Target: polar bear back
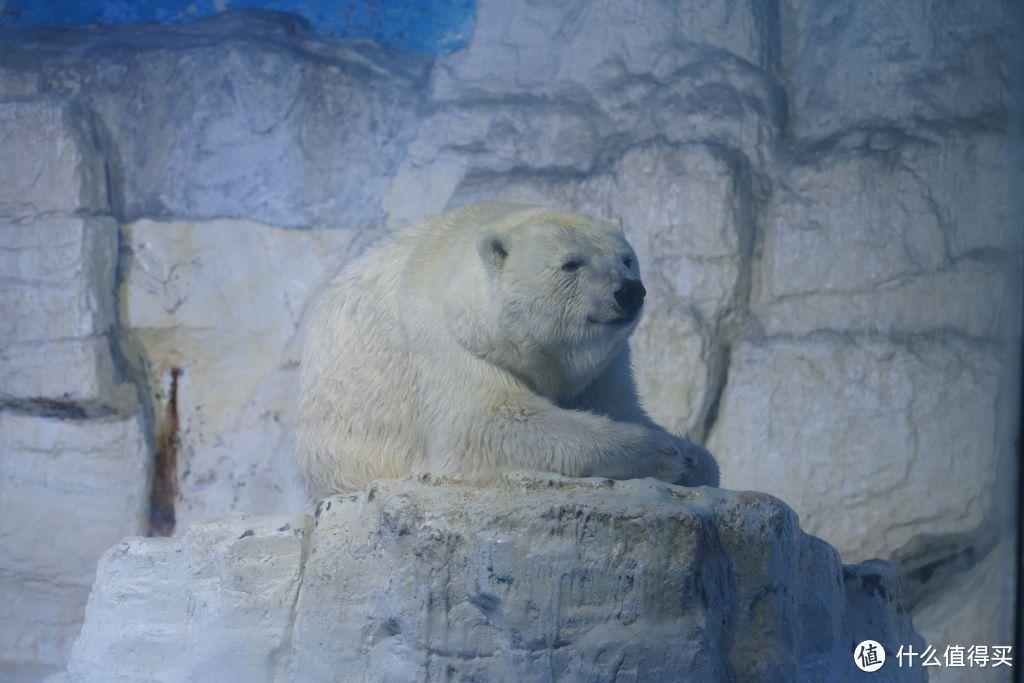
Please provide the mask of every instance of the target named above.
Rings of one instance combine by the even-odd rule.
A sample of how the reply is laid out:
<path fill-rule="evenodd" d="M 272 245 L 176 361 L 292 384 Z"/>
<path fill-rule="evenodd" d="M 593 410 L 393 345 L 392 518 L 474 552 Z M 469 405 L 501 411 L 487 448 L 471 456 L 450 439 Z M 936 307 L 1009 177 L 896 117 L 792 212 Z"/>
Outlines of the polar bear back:
<path fill-rule="evenodd" d="M 400 240 L 374 249 L 349 266 L 330 283 L 317 302 L 305 336 L 296 440 L 297 461 L 310 493 L 315 499 L 333 492 L 355 489 L 374 479 L 403 476 L 422 462 L 417 416 L 419 409 L 416 380 L 399 314 L 401 304 L 398 294 L 406 263 Z"/>
<path fill-rule="evenodd" d="M 356 489 L 375 479 L 398 477 L 426 468 L 428 434 L 424 431 L 423 361 L 432 362 L 430 342 L 444 344 L 436 325 L 444 316 L 441 297 L 451 275 L 465 270 L 463 261 L 473 253 L 479 225 L 508 229 L 540 212 L 541 208 L 510 204 L 475 204 L 424 221 L 401 232 L 347 265 L 318 298 L 307 330 L 303 354 L 296 440 L 296 460 L 311 497 L 318 498 L 333 492 Z"/>

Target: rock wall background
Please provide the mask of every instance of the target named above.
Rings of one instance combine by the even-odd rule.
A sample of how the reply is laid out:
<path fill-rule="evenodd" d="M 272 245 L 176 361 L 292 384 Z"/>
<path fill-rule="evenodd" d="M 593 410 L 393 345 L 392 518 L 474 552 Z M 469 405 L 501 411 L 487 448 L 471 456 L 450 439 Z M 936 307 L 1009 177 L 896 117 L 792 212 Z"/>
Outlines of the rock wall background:
<path fill-rule="evenodd" d="M 878 556 L 901 565 L 917 628 L 932 645 L 1012 642 L 1012 601 L 1021 296 L 1018 18 L 1010 2 L 651 2 L 481 0 L 469 42 L 449 54 L 414 52 L 322 36 L 296 16 L 231 11 L 190 23 L 67 30 L 0 28 L 0 621 L 0 671 L 31 679 L 62 668 L 79 624 L 98 555 L 128 534 L 147 534 L 154 461 L 160 485 L 173 485 L 174 532 L 228 512 L 295 513 L 303 504 L 290 470 L 290 427 L 301 323 L 311 297 L 337 268 L 386 233 L 429 213 L 481 198 L 529 200 L 623 219 L 643 266 L 651 304 L 634 342 L 641 386 L 657 419 L 708 444 L 721 461 L 724 487 L 772 492 L 794 506 L 803 528 L 837 546 L 847 564 Z"/>

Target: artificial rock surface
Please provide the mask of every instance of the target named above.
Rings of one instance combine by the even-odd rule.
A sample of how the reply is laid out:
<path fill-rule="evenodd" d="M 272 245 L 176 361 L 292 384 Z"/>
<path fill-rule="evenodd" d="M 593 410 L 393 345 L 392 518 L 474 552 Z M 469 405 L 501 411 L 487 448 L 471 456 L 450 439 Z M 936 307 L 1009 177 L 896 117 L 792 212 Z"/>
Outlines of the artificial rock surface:
<path fill-rule="evenodd" d="M 62 668 L 80 625 L 98 559 L 106 549 L 127 535 L 136 535 L 148 531 L 148 473 L 150 465 L 139 415 L 88 420 L 65 420 L 0 411 L 0 679 L 20 667 Z"/>
<path fill-rule="evenodd" d="M 0 100 L 0 146 L 5 152 L 0 168 L 0 405 L 61 404 L 79 411 L 95 413 L 110 412 L 113 405 L 131 401 L 131 388 L 121 387 L 112 356 L 110 335 L 117 319 L 114 301 L 118 246 L 117 222 L 106 213 L 109 207 L 105 162 L 94 135 L 92 118 L 82 107 L 45 96 Z"/>
<path fill-rule="evenodd" d="M 0 167 L 0 216 L 15 219 L 28 219 L 55 214 L 66 215 L 81 211 L 86 212 L 104 211 L 109 205 L 107 179 L 103 157 L 96 143 L 91 116 L 87 110 L 58 98 L 40 97 L 14 100 L 0 104 L 0 146 L 4 151 L 4 162 Z"/>
<path fill-rule="evenodd" d="M 111 406 L 125 400 L 126 391 L 117 381 L 109 339 L 116 320 L 114 301 L 119 229 L 112 217 L 93 217 L 41 218 L 32 222 L 0 224 L 0 402 L 19 404 L 54 402 L 99 412 L 109 411 Z"/>
<path fill-rule="evenodd" d="M 0 483 L 0 678 L 33 681 L 62 668 L 79 627 L 98 558 L 106 547 L 125 535 L 148 531 L 150 455 L 135 386 L 123 381 L 116 357 L 116 274 L 119 255 L 119 227 L 110 210 L 107 164 L 91 113 L 80 104 L 32 91 L 32 80 L 0 73 L 0 89 L 16 96 L 0 100 Z"/>
<path fill-rule="evenodd" d="M 821 334 L 808 339 L 743 342 L 733 349 L 730 381 L 722 401 L 720 422 L 710 443 L 711 451 L 723 454 L 723 479 L 738 488 L 756 487 L 769 479 L 778 495 L 802 511 L 809 532 L 836 540 L 845 558 L 856 559 L 884 556 L 889 549 L 903 547 L 917 534 L 951 534 L 973 530 L 984 520 L 990 492 L 997 489 L 996 434 L 998 363 L 982 349 L 957 340 L 916 339 L 898 343 L 879 337 Z M 892 496 L 885 506 L 877 504 L 882 496 Z M 836 510 L 834 496 L 844 501 Z M 834 464 L 838 453 L 844 466 Z M 824 450 L 811 450 L 811 442 Z"/>
<path fill-rule="evenodd" d="M 157 431 L 166 429 L 164 408 L 170 400 L 171 372 L 179 369 L 176 394 L 178 461 L 176 528 L 186 529 L 193 520 L 211 519 L 235 510 L 263 513 L 302 509 L 307 503 L 291 467 L 291 423 L 294 410 L 303 317 L 312 296 L 343 263 L 372 240 L 372 231 L 332 230 L 286 230 L 249 221 L 222 220 L 200 223 L 144 221 L 124 226 L 124 240 L 129 249 L 121 288 L 122 320 L 127 330 L 125 349 L 143 376 L 156 412 Z M 256 279 L 237 277 L 242 272 L 261 273 Z M 248 454 L 241 462 L 238 453 Z"/>
<path fill-rule="evenodd" d="M 1015 565 L 1014 542 L 1006 540 L 988 552 L 971 570 L 960 575 L 947 591 L 918 606 L 915 618 L 927 625 L 927 629 L 918 629 L 925 642 L 965 646 L 978 645 L 1012 646 L 1013 625 L 1016 617 L 1015 602 L 1007 597 L 1015 592 L 1013 573 L 1006 568 Z M 950 681 L 963 682 L 1010 681 L 1013 675 L 1010 671 L 978 667 L 961 670 L 947 668 L 931 670 L 929 678 L 932 683 Z M 970 642 L 963 634 L 970 634 Z"/>
<path fill-rule="evenodd" d="M 884 562 L 843 567 L 835 549 L 801 531 L 795 513 L 780 501 L 764 494 L 675 487 L 653 480 L 613 481 L 515 473 L 484 489 L 421 477 L 374 484 L 367 491 L 324 499 L 313 516 L 231 517 L 196 525 L 179 539 L 126 539 L 103 556 L 83 629 L 68 666 L 68 681 L 191 680 L 517 680 L 858 680 L 851 645 L 871 636 L 894 655 L 900 644 L 920 644 L 901 602 L 898 572 Z M 888 665 L 877 680 L 920 680 L 920 674 Z"/>
<path fill-rule="evenodd" d="M 379 50 L 367 43 L 348 44 L 298 36 L 302 24 L 281 15 L 255 13 L 239 19 L 236 14 L 173 27 L 128 26 L 83 33 L 64 50 L 56 49 L 50 33 L 5 54 L 5 61 L 17 70 L 39 71 L 39 90 L 79 102 L 101 122 L 96 136 L 107 149 L 109 175 L 117 187 L 112 200 L 123 219 L 245 217 L 284 226 L 339 225 L 361 226 L 382 219 L 381 200 L 415 118 L 413 75 L 421 73 L 423 59 L 413 55 L 397 61 L 394 51 Z"/>
<path fill-rule="evenodd" d="M 782 3 L 783 63 L 790 76 L 794 133 L 799 137 L 817 138 L 860 127 L 905 126 L 909 121 L 926 128 L 930 121 L 978 121 L 1000 116 L 1019 104 L 1014 101 L 1013 86 L 1006 79 L 1007 60 L 1013 58 L 1014 31 L 1007 28 L 1017 20 L 1012 2 L 988 0 L 966 3 L 946 3 L 939 0 L 924 0 L 911 4 L 890 0 L 867 4 L 851 0 L 823 3 L 812 0 L 786 0 Z"/>

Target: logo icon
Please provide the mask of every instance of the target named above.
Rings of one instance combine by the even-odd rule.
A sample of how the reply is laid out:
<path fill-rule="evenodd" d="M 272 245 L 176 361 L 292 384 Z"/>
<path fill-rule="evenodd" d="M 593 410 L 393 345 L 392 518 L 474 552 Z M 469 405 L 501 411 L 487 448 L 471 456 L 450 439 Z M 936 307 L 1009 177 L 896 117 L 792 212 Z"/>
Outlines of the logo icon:
<path fill-rule="evenodd" d="M 881 668 L 885 660 L 885 651 L 881 644 L 873 640 L 864 640 L 855 647 L 854 652 L 854 661 L 857 667 L 863 671 L 872 672 Z"/>

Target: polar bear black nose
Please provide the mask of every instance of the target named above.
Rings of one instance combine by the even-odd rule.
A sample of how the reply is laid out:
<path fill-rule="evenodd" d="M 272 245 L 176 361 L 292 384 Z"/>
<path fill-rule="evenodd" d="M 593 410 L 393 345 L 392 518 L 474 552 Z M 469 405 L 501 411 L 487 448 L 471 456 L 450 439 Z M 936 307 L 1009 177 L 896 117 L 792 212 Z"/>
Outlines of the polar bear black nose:
<path fill-rule="evenodd" d="M 640 280 L 626 280 L 614 293 L 614 297 L 617 304 L 627 313 L 631 315 L 635 313 L 642 307 L 646 291 Z"/>

